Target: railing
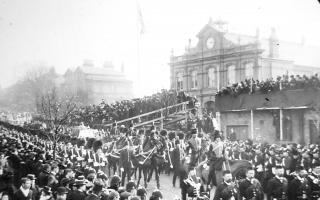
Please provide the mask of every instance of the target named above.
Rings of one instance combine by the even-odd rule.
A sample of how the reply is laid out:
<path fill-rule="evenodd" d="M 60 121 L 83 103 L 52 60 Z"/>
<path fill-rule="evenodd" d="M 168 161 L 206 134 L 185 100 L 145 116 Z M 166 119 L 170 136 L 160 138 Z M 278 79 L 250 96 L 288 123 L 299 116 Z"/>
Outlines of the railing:
<path fill-rule="evenodd" d="M 170 115 L 181 112 L 185 112 L 188 110 L 187 105 L 190 102 L 183 102 L 178 104 L 170 106 L 160 109 L 150 112 L 146 113 L 133 117 L 123 120 L 114 122 L 118 125 L 132 123 L 133 123 L 133 126 L 136 127 L 144 125 L 157 121 L 161 121 L 163 125 L 163 119 Z M 112 123 L 105 125 L 105 127 L 111 127 L 112 125 Z"/>

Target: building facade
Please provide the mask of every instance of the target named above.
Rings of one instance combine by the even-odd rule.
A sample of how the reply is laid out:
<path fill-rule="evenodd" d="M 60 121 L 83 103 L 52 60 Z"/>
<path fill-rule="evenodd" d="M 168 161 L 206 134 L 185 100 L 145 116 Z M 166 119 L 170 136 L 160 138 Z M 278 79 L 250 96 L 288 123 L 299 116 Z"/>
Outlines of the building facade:
<path fill-rule="evenodd" d="M 115 70 L 113 65 L 109 62 L 105 63 L 103 67 L 94 67 L 92 63 L 86 60 L 83 65 L 78 67 L 74 70 L 69 70 L 65 73 L 64 78 L 64 87 L 78 95 L 82 101 L 86 104 L 98 104 L 102 102 L 102 98 L 106 103 L 111 103 L 122 100 L 133 98 L 133 83 L 124 76 L 123 69 L 121 72 Z"/>
<path fill-rule="evenodd" d="M 209 19 L 209 23 L 203 27 L 197 35 L 198 40 L 197 45 L 193 47 L 190 44 L 183 55 L 171 55 L 170 62 L 170 76 L 171 88 L 180 91 L 184 91 L 198 98 L 201 102 L 201 106 L 210 109 L 214 112 L 214 95 L 219 89 L 247 79 L 265 80 L 286 74 L 291 75 L 311 75 L 320 71 L 320 58 L 317 54 L 316 48 L 304 46 L 303 42 L 299 44 L 285 42 L 278 39 L 274 29 L 272 30 L 269 38 L 263 39 L 259 37 L 259 31 L 257 31 L 255 36 L 250 36 L 232 33 L 230 33 L 224 30 L 224 24 L 220 22 L 213 22 Z"/>

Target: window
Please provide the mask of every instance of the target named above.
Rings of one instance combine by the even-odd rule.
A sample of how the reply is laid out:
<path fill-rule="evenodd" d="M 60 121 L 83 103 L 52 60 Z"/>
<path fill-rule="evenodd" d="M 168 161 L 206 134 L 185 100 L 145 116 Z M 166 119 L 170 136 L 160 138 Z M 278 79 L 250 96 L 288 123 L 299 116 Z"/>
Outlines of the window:
<path fill-rule="evenodd" d="M 182 90 L 183 88 L 183 78 L 182 73 L 177 73 L 176 78 L 176 85 L 177 83 L 176 87 L 177 85 L 176 89 L 178 90 Z"/>
<path fill-rule="evenodd" d="M 211 88 L 216 86 L 216 68 L 209 68 L 208 73 L 208 86 Z"/>
<path fill-rule="evenodd" d="M 191 88 L 193 89 L 197 88 L 197 71 L 192 71 L 191 76 Z"/>
<path fill-rule="evenodd" d="M 253 76 L 253 62 L 249 62 L 244 65 L 245 67 L 245 78 L 247 79 L 251 79 Z"/>
<path fill-rule="evenodd" d="M 228 84 L 229 85 L 234 84 L 236 82 L 236 78 L 235 65 L 231 65 L 227 67 Z"/>

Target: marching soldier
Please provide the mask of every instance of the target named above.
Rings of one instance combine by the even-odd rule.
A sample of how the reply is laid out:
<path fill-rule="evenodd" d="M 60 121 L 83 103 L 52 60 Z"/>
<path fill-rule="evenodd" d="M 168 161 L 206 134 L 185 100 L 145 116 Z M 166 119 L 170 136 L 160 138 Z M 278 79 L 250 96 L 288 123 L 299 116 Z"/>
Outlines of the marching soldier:
<path fill-rule="evenodd" d="M 234 182 L 232 182 L 232 175 L 230 171 L 228 170 L 227 170 L 223 172 L 223 181 L 217 188 L 215 193 L 214 200 L 237 200 L 239 199 L 239 195 L 238 191 Z"/>
<path fill-rule="evenodd" d="M 320 165 L 316 164 L 312 166 L 312 171 L 308 176 L 307 178 L 310 184 L 311 191 L 311 200 L 318 200 L 320 197 Z"/>
<path fill-rule="evenodd" d="M 275 171 L 274 169 L 275 176 L 268 181 L 267 186 L 267 199 L 270 200 L 286 200 L 288 196 L 287 193 L 288 182 L 286 178 L 284 178 L 284 170 L 282 166 L 276 166 Z"/>
<path fill-rule="evenodd" d="M 190 163 L 193 165 L 196 165 L 197 160 L 199 156 L 200 144 L 197 138 L 197 129 L 192 129 L 191 134 L 192 135 L 190 140 L 188 142 L 188 146 L 187 151 L 191 152 L 191 159 Z"/>
<path fill-rule="evenodd" d="M 241 180 L 239 183 L 239 190 L 241 197 L 245 199 L 249 199 L 262 200 L 264 196 L 260 182 L 256 179 L 254 178 L 255 174 L 254 168 L 248 168 L 246 172 L 246 178 Z"/>
<path fill-rule="evenodd" d="M 307 172 L 302 166 L 297 166 L 296 170 L 298 173 L 296 177 L 291 181 L 290 182 L 288 186 L 288 199 L 292 200 L 309 199 L 311 196 L 311 190 L 309 182 L 307 178 L 308 173 Z"/>

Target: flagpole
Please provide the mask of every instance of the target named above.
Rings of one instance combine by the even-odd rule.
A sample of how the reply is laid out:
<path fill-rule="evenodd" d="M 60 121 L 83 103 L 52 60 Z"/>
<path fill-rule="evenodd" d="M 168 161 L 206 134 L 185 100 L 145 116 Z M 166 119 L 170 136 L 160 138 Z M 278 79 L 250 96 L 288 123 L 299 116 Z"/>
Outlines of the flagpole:
<path fill-rule="evenodd" d="M 251 124 L 251 137 L 253 141 L 254 138 L 254 121 L 253 114 L 253 110 L 252 108 L 250 112 Z M 250 92 L 252 95 L 253 93 L 253 77 L 251 77 Z"/>
<path fill-rule="evenodd" d="M 136 0 L 136 7 L 137 11 L 136 16 L 136 28 L 137 46 L 137 80 L 137 92 L 141 87 L 141 65 L 140 60 L 140 35 L 142 32 L 142 28 L 144 27 L 140 27 L 141 25 L 141 14 L 140 5 L 138 1 L 139 0 Z M 141 95 L 141 91 L 140 91 L 136 93 L 139 95 Z"/>
<path fill-rule="evenodd" d="M 140 88 L 141 83 L 140 80 L 141 80 L 140 77 L 140 38 L 139 34 L 140 36 L 139 29 L 138 14 L 137 12 L 136 27 L 137 31 L 136 29 L 137 43 L 137 83 L 136 87 L 137 85 L 136 91 L 137 89 L 137 94 L 140 95 L 140 90 L 138 93 L 138 91 Z M 138 0 L 136 1 L 137 7 L 138 5 Z"/>

